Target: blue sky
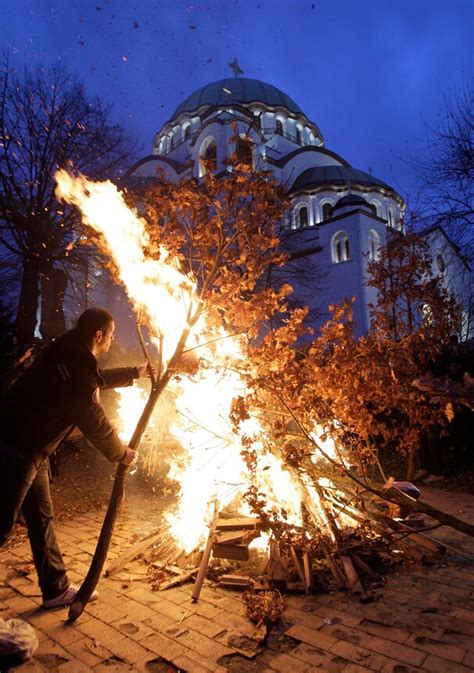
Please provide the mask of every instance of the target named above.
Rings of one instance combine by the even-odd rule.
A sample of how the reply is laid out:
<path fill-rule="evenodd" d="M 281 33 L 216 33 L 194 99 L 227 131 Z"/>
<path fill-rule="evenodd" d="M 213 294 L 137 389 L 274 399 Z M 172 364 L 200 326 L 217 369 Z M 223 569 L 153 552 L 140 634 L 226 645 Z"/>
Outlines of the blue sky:
<path fill-rule="evenodd" d="M 447 93 L 472 77 L 474 0 L 195 0 L 23 0 L 3 1 L 1 43 L 13 65 L 61 62 L 85 81 L 89 92 L 115 104 L 115 117 L 135 134 L 149 153 L 153 136 L 185 97 L 201 85 L 231 75 L 227 64 L 236 56 L 246 75 L 271 83 L 289 94 L 322 130 L 327 146 L 364 171 L 368 169 L 406 195 L 416 193 L 405 164 L 407 149 L 423 145 L 424 123 L 433 123 Z"/>

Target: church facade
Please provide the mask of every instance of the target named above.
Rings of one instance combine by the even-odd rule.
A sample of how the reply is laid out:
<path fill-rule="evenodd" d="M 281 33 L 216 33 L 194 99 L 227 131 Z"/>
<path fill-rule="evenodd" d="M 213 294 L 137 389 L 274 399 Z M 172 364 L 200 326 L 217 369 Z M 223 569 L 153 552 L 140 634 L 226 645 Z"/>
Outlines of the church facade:
<path fill-rule="evenodd" d="M 364 334 L 369 326 L 368 304 L 375 300 L 374 289 L 365 286 L 368 262 L 377 257 L 379 247 L 395 232 L 403 230 L 405 201 L 391 186 L 370 174 L 352 166 L 342 157 L 326 147 L 321 131 L 289 96 L 274 86 L 255 79 L 236 77 L 216 81 L 198 89 L 181 103 L 153 139 L 152 153 L 139 161 L 131 168 L 126 177 L 130 184 L 152 182 L 159 170 L 166 179 L 174 182 L 187 177 L 201 177 L 207 169 L 204 160 L 215 162 L 217 170 L 226 170 L 226 159 L 236 149 L 229 140 L 237 136 L 251 139 L 252 164 L 255 169 L 271 170 L 276 178 L 288 191 L 291 201 L 291 211 L 282 226 L 290 246 L 311 251 L 309 273 L 314 269 L 314 287 L 306 295 L 316 318 L 312 321 L 316 327 L 328 317 L 328 306 L 349 297 L 355 297 L 354 314 L 358 334 Z M 433 253 L 433 271 L 442 276 L 444 283 L 464 307 L 464 339 L 469 335 L 470 270 L 457 249 L 438 227 L 427 234 Z"/>

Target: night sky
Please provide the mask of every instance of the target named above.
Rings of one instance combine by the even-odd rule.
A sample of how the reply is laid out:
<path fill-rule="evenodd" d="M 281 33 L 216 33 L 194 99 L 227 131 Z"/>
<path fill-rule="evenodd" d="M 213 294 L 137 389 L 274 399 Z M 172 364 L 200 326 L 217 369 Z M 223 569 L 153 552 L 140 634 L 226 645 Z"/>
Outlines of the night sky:
<path fill-rule="evenodd" d="M 423 145 L 424 123 L 434 124 L 445 95 L 472 76 L 474 0 L 212 0 L 208 1 L 150 0 L 2 0 L 2 47 L 13 65 L 61 62 L 85 81 L 89 92 L 115 104 L 115 118 L 132 131 L 143 145 L 143 155 L 150 152 L 152 139 L 180 102 L 201 85 L 232 75 L 227 64 L 236 56 L 246 76 L 269 82 L 289 94 L 321 129 L 328 148 L 338 152 L 353 165 L 363 170 L 369 169 L 405 195 L 415 190 L 404 162 L 408 146 L 414 149 Z"/>

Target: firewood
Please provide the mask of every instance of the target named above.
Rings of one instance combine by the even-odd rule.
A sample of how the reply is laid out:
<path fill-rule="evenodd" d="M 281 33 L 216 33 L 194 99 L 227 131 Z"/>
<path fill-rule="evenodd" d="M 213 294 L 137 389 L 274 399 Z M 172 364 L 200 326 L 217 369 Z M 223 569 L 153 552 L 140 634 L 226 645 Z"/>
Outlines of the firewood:
<path fill-rule="evenodd" d="M 270 542 L 269 557 L 267 572 L 269 580 L 286 582 L 287 578 L 288 560 L 286 556 L 281 554 L 278 543 L 274 541 Z"/>
<path fill-rule="evenodd" d="M 253 517 L 240 517 L 238 518 L 235 517 L 226 519 L 224 518 L 219 518 L 216 525 L 216 529 L 217 531 L 244 530 L 254 529 L 258 528 L 261 524 L 260 519 Z"/>
<path fill-rule="evenodd" d="M 241 530 L 229 531 L 216 531 L 216 542 L 219 544 L 248 544 L 254 539 L 260 536 L 260 531 L 256 530 L 249 530 L 239 529 Z"/>
<path fill-rule="evenodd" d="M 212 549 L 214 557 L 239 561 L 245 561 L 249 560 L 249 552 L 248 545 L 240 544 L 226 544 L 214 543 Z"/>
<path fill-rule="evenodd" d="M 348 588 L 355 594 L 362 594 L 364 591 L 362 585 L 355 569 L 354 565 L 350 556 L 341 554 L 340 556 L 343 566 L 345 575 L 347 579 Z"/>
<path fill-rule="evenodd" d="M 112 562 L 105 572 L 105 576 L 109 577 L 124 567 L 126 563 L 132 560 L 159 539 L 164 533 L 165 527 L 160 527 L 155 531 L 139 541 Z"/>
<path fill-rule="evenodd" d="M 306 586 L 306 582 L 305 573 L 303 562 L 303 555 L 300 551 L 295 549 L 293 545 L 290 547 L 290 551 L 296 571 L 299 576 L 302 583 Z"/>
<path fill-rule="evenodd" d="M 196 568 L 188 572 L 183 573 L 171 579 L 166 581 L 159 584 L 159 592 L 181 584 L 191 579 L 196 575 L 200 568 Z"/>
<path fill-rule="evenodd" d="M 249 586 L 251 581 L 249 576 L 244 576 L 232 574 L 222 575 L 219 579 L 219 585 L 228 588 L 240 589 L 244 589 Z"/>
<path fill-rule="evenodd" d="M 218 516 L 218 508 L 217 501 L 214 502 L 214 514 L 209 528 L 209 532 L 207 541 L 199 568 L 192 594 L 193 603 L 197 601 L 200 594 L 211 555 L 215 536 L 216 525 Z"/>
<path fill-rule="evenodd" d="M 312 558 L 308 552 L 304 552 L 303 557 L 304 577 L 304 581 L 306 592 L 308 592 L 314 585 L 314 581 L 312 563 Z"/>

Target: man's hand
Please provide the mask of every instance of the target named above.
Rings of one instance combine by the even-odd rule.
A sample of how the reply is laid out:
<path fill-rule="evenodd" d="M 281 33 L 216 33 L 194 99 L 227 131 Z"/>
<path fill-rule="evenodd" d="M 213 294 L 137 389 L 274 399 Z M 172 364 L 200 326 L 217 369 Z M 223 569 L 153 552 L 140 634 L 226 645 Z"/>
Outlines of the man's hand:
<path fill-rule="evenodd" d="M 134 450 L 128 447 L 127 446 L 126 451 L 126 452 L 124 456 L 120 462 L 125 465 L 129 466 L 130 467 L 136 464 L 138 457 L 138 453 Z"/>
<path fill-rule="evenodd" d="M 145 362 L 145 363 L 136 366 L 137 375 L 137 379 L 138 378 L 150 377 L 150 368 L 156 378 L 157 369 L 152 365 Z"/>

